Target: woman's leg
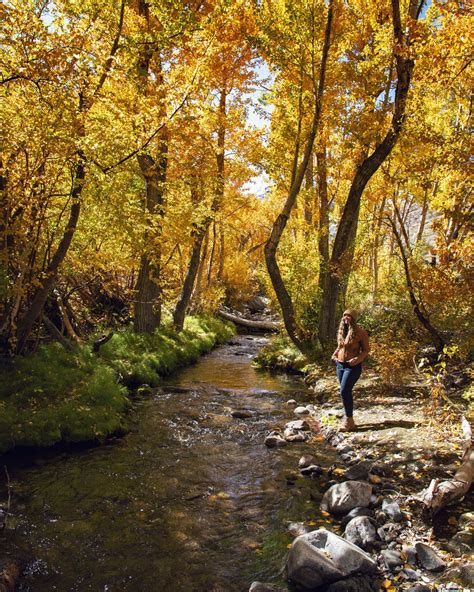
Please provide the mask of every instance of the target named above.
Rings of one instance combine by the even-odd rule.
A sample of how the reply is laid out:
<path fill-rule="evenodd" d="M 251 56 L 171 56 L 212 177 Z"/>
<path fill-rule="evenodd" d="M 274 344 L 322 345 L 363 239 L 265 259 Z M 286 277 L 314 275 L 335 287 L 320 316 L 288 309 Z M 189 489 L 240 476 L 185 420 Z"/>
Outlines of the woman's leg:
<path fill-rule="evenodd" d="M 339 367 L 338 370 L 338 376 L 340 383 L 340 393 L 344 408 L 345 414 L 347 418 L 352 418 L 353 414 L 353 398 L 352 391 L 355 384 L 360 377 L 363 365 L 359 364 L 357 366 L 349 367 L 342 367 L 341 378 L 339 378 Z"/>

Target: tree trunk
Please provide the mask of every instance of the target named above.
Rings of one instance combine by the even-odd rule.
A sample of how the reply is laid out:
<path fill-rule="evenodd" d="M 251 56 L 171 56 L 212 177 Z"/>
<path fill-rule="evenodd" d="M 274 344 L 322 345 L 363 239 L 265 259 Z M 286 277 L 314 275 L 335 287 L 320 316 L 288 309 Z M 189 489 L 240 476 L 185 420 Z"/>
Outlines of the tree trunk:
<path fill-rule="evenodd" d="M 167 169 L 167 151 L 168 145 L 166 135 L 162 135 L 158 164 L 150 155 L 141 155 L 137 157 L 146 185 L 146 195 L 145 208 L 147 228 L 144 239 L 144 250 L 141 256 L 139 272 L 135 289 L 134 318 L 134 331 L 138 333 L 152 333 L 161 323 L 161 292 L 160 283 L 161 247 L 160 240 L 164 187 Z"/>
<path fill-rule="evenodd" d="M 194 233 L 194 242 L 192 248 L 191 256 L 186 276 L 180 298 L 175 308 L 173 315 L 174 326 L 179 331 L 183 330 L 185 316 L 192 294 L 196 278 L 198 272 L 201 254 L 202 244 L 207 230 L 208 222 L 200 227 L 196 227 Z"/>
<path fill-rule="evenodd" d="M 146 226 L 143 249 L 140 259 L 139 271 L 135 291 L 134 314 L 134 331 L 138 333 L 152 333 L 161 323 L 161 289 L 160 284 L 161 262 L 161 235 L 163 212 L 163 200 L 167 169 L 168 145 L 168 131 L 164 124 L 160 134 L 157 156 L 146 153 L 138 154 L 137 159 L 146 184 L 145 213 L 145 222 Z M 145 42 L 138 58 L 137 71 L 140 87 L 139 92 L 148 94 L 148 84 L 156 84 L 161 91 L 162 99 L 164 94 L 164 83 L 160 58 L 156 59 L 156 68 L 153 81 L 150 74 L 150 65 L 155 50 L 153 45 Z M 139 0 L 136 9 L 146 22 L 147 34 L 152 34 L 151 17 L 147 0 Z M 166 114 L 162 106 L 160 115 L 165 118 Z"/>
<path fill-rule="evenodd" d="M 380 206 L 379 212 L 376 218 L 374 228 L 374 237 L 372 257 L 373 284 L 372 295 L 372 303 L 373 305 L 377 302 L 379 277 L 378 272 L 378 254 L 380 243 L 381 228 L 384 209 L 385 209 L 386 198 L 384 197 Z"/>
<path fill-rule="evenodd" d="M 197 307 L 202 289 L 202 281 L 204 270 L 205 264 L 207 257 L 209 238 L 208 226 L 206 229 L 204 235 L 204 243 L 201 250 L 201 256 L 198 268 L 194 291 L 192 295 L 193 307 Z"/>
<path fill-rule="evenodd" d="M 437 330 L 423 313 L 415 293 L 414 285 L 413 284 L 409 267 L 408 256 L 406 252 L 399 232 L 397 229 L 395 220 L 389 218 L 397 245 L 398 245 L 404 268 L 406 283 L 409 295 L 410 301 L 412 305 L 414 313 L 420 322 L 433 338 L 433 342 L 438 352 L 442 350 L 445 344 L 443 339 Z"/>
<path fill-rule="evenodd" d="M 35 292 L 28 308 L 18 322 L 17 331 L 17 344 L 16 349 L 17 353 L 22 351 L 37 319 L 39 318 L 49 294 L 55 283 L 59 269 L 69 249 L 76 228 L 80 213 L 81 207 L 81 196 L 84 184 L 86 171 L 86 159 L 83 151 L 78 151 L 78 158 L 73 187 L 71 193 L 71 205 L 69 218 L 61 240 L 45 272 L 45 276 L 40 287 Z"/>
<path fill-rule="evenodd" d="M 292 300 L 283 280 L 276 258 L 276 254 L 282 235 L 290 216 L 300 190 L 312 151 L 320 120 L 322 100 L 324 90 L 327 61 L 329 51 L 332 26 L 332 2 L 330 2 L 328 11 L 323 49 L 322 54 L 318 85 L 315 98 L 315 105 L 310 133 L 304 150 L 303 157 L 291 186 L 284 206 L 273 225 L 270 237 L 267 242 L 264 250 L 266 263 L 273 287 L 281 308 L 284 324 L 289 336 L 298 348 L 303 352 L 310 352 L 311 344 L 306 342 L 301 336 L 298 327 Z"/>
<path fill-rule="evenodd" d="M 328 346 L 335 333 L 336 325 L 336 312 L 341 288 L 348 279 L 352 265 L 354 241 L 357 231 L 359 213 L 361 198 L 366 185 L 391 152 L 397 141 L 401 131 L 405 114 L 407 97 L 414 65 L 413 59 L 404 56 L 409 41 L 403 37 L 399 0 L 392 0 L 393 24 L 394 37 L 398 47 L 395 56 L 396 60 L 397 82 L 395 94 L 394 109 L 391 126 L 384 138 L 377 146 L 372 154 L 364 159 L 357 169 L 349 193 L 336 234 L 329 266 L 330 277 L 322 299 L 322 309 L 327 309 L 324 314 L 326 325 L 321 326 L 319 338 L 324 347 Z M 412 5 L 410 9 L 410 16 L 416 19 L 418 12 L 417 7 Z"/>
<path fill-rule="evenodd" d="M 311 152 L 305 176 L 305 189 L 306 189 L 304 205 L 304 218 L 308 226 L 312 226 L 313 220 L 313 214 L 315 205 L 314 203 L 315 199 L 314 192 L 314 156 Z"/>

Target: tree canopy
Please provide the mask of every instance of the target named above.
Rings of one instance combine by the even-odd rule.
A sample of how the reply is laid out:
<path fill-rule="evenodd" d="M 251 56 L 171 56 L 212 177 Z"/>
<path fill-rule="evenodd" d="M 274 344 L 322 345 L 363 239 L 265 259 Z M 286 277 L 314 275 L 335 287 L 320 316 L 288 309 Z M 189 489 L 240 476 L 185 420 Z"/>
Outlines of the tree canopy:
<path fill-rule="evenodd" d="M 351 2 L 308 0 L 86 0 L 8 0 L 1 5 L 1 43 L 2 133 L 0 184 L 0 337 L 4 356 L 32 349 L 50 324 L 70 340 L 79 341 L 98 326 L 133 322 L 136 332 L 151 332 L 168 316 L 180 329 L 187 311 L 214 312 L 223 304 L 236 306 L 258 293 L 265 293 L 281 311 L 289 336 L 310 357 L 333 342 L 337 314 L 348 303 L 360 310 L 382 349 L 401 334 L 408 343 L 429 341 L 439 348 L 450 342 L 467 352 L 471 344 L 470 315 L 472 308 L 472 186 L 470 181 L 472 92 L 472 12 L 459 0 L 433 0 L 429 5 L 411 0 L 355 0 Z M 255 188 L 265 180 L 264 196 Z"/>

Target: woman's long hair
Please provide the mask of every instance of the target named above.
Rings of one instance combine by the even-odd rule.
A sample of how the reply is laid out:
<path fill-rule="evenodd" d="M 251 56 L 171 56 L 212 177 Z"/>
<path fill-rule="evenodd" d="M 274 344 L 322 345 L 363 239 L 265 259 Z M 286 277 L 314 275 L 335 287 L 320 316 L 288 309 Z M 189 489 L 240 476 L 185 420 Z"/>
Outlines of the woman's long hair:
<path fill-rule="evenodd" d="M 340 348 L 344 347 L 352 338 L 354 334 L 355 330 L 357 326 L 356 322 L 351 316 L 351 320 L 349 324 L 344 323 L 344 319 L 342 317 L 340 322 L 337 334 L 337 343 Z"/>

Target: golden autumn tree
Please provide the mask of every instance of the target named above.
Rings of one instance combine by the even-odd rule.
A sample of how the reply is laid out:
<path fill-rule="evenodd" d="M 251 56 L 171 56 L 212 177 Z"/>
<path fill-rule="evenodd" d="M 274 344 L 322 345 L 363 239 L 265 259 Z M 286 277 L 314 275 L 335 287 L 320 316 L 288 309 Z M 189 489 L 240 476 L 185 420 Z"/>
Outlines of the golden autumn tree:
<path fill-rule="evenodd" d="M 340 204 L 340 216 L 329 257 L 327 245 L 319 244 L 320 254 L 323 263 L 319 271 L 321 293 L 317 338 L 324 347 L 334 334 L 338 298 L 347 284 L 346 278 L 351 268 L 362 194 L 367 184 L 393 149 L 399 137 L 405 115 L 407 97 L 414 64 L 410 27 L 419 17 L 423 5 L 411 3 L 406 14 L 401 14 L 398 2 L 374 6 L 369 11 L 365 5 L 347 7 L 335 2 L 334 9 L 336 16 L 333 27 L 326 23 L 327 44 L 323 44 L 324 34 L 321 23 L 317 31 L 315 24 L 322 21 L 314 18 L 326 9 L 314 3 L 303 3 L 298 12 L 299 19 L 306 23 L 306 41 L 301 41 L 299 50 L 294 55 L 308 54 L 300 70 L 312 84 L 314 97 L 312 101 L 314 117 L 321 129 L 321 103 L 318 99 L 324 90 L 322 113 L 338 106 L 344 122 L 345 143 L 355 145 L 353 167 L 346 197 Z M 312 349 L 314 336 L 306 334 L 295 315 L 292 299 L 278 270 L 276 252 L 282 235 L 299 193 L 318 131 L 313 125 L 303 133 L 306 139 L 303 158 L 298 158 L 301 135 L 299 123 L 294 133 L 295 157 L 293 163 L 299 162 L 298 173 L 289 172 L 287 179 L 289 188 L 286 203 L 274 224 L 272 233 L 266 247 L 266 259 L 273 286 L 280 303 L 288 335 L 301 350 L 309 353 Z M 324 130 L 319 147 L 319 194 L 326 201 L 324 179 L 328 174 L 324 169 L 324 146 L 338 134 L 338 127 Z M 296 70 L 291 60 L 287 67 L 283 66 L 281 76 Z M 315 63 L 321 75 L 316 86 Z M 392 75 L 395 80 L 394 92 L 390 98 Z M 393 102 L 390 115 L 386 109 L 389 99 Z M 320 209 L 320 222 L 324 222 L 324 208 Z M 356 132 L 353 125 L 356 120 L 359 125 L 360 134 Z M 382 69 L 380 62 L 385 56 L 386 62 Z M 332 120 L 329 116 L 324 122 L 328 126 Z M 294 163 L 288 170 L 295 170 Z M 321 77 L 327 71 L 327 79 Z M 293 20 L 295 28 L 299 25 Z"/>

